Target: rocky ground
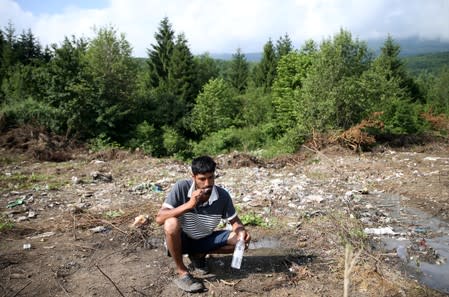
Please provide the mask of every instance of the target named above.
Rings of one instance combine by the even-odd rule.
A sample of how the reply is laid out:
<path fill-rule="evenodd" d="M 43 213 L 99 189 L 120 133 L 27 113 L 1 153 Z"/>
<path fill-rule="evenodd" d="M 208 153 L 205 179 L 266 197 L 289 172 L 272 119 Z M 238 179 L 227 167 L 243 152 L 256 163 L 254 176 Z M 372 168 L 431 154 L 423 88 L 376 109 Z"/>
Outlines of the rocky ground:
<path fill-rule="evenodd" d="M 416 208 L 446 223 L 449 219 L 449 144 L 440 142 L 406 149 L 385 148 L 374 152 L 358 154 L 336 146 L 319 151 L 304 147 L 297 155 L 265 161 L 243 154 L 236 153 L 215 157 L 219 164 L 216 182 L 229 190 L 241 216 L 247 222 L 254 241 L 245 255 L 241 271 L 230 268 L 231 256 L 211 255 L 209 259 L 211 275 L 200 276 L 208 289 L 198 296 L 343 296 L 344 280 L 350 280 L 349 296 L 447 296 L 447 291 L 432 289 L 418 282 L 408 272 L 396 249 L 381 248 L 367 228 L 374 230 L 391 225 L 396 217 L 383 209 L 379 197 L 385 195 L 400 197 L 399 208 Z M 2 213 L 0 237 L 0 295 L 6 296 L 193 296 L 178 290 L 173 283 L 174 266 L 170 258 L 165 256 L 161 229 L 154 222 L 154 217 L 170 188 L 177 179 L 189 176 L 189 164 L 170 159 L 158 159 L 120 151 L 97 153 L 80 152 L 58 162 L 38 161 L 33 157 L 3 148 L 0 152 L 0 209 Z M 445 265 L 446 259 L 427 247 L 418 249 L 420 255 L 426 255 L 440 265 Z M 420 238 L 416 226 L 404 225 L 402 236 Z M 131 225 L 139 215 L 148 216 L 147 223 L 137 228 Z M 346 262 L 353 265 L 345 268 L 345 246 L 351 246 L 353 253 L 346 256 Z M 413 256 L 411 244 L 408 248 L 410 260 Z"/>

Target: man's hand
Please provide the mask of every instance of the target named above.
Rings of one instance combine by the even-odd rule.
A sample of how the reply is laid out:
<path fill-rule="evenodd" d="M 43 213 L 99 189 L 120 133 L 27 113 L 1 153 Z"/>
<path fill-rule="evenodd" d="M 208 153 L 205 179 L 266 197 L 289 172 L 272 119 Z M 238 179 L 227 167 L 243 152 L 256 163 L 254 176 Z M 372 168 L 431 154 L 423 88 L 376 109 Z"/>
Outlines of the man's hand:
<path fill-rule="evenodd" d="M 245 250 L 248 249 L 251 238 L 250 234 L 245 229 L 241 229 L 237 234 L 237 239 L 243 239 L 245 243 Z"/>
<path fill-rule="evenodd" d="M 205 188 L 207 189 L 198 189 L 193 192 L 191 196 L 189 201 L 187 202 L 190 208 L 195 208 L 197 204 L 206 202 L 209 199 L 210 195 L 210 188 Z"/>

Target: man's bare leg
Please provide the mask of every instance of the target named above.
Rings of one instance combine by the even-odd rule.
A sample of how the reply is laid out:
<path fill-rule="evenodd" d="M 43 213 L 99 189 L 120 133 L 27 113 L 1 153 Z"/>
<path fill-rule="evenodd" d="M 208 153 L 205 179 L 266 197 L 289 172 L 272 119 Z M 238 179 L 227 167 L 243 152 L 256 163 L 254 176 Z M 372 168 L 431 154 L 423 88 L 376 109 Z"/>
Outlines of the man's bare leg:
<path fill-rule="evenodd" d="M 178 275 L 182 276 L 188 273 L 188 270 L 183 261 L 181 235 L 181 227 L 179 222 L 177 218 L 170 218 L 165 221 L 164 226 L 164 230 L 166 239 L 167 247 L 171 255 L 175 262 L 176 267 L 176 271 Z"/>

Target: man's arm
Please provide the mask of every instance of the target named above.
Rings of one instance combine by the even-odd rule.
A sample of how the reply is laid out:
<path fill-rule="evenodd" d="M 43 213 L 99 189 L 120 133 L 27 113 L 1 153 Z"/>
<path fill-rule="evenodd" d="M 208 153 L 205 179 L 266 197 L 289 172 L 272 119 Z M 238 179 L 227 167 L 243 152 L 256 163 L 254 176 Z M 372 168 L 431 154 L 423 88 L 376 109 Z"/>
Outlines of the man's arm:
<path fill-rule="evenodd" d="M 203 190 L 199 189 L 195 191 L 192 194 L 191 198 L 185 203 L 175 208 L 173 208 L 161 207 L 156 217 L 156 222 L 158 225 L 162 225 L 165 223 L 166 219 L 174 217 L 178 217 L 189 211 L 194 208 L 197 204 L 203 200 Z"/>

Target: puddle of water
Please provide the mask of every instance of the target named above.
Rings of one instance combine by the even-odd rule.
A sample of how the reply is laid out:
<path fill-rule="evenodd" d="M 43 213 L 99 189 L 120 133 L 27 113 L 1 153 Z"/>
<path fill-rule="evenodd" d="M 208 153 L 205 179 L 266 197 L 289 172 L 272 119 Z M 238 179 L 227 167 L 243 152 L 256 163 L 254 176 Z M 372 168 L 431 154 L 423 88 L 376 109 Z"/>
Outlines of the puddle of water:
<path fill-rule="evenodd" d="M 279 248 L 281 247 L 281 243 L 278 239 L 272 238 L 263 238 L 261 239 L 253 242 L 253 241 L 250 242 L 249 249 L 274 249 Z"/>
<path fill-rule="evenodd" d="M 256 241 L 251 241 L 249 247 L 248 247 L 251 252 L 251 255 L 260 256 L 276 256 L 285 255 L 285 251 L 284 247 L 282 247 L 280 240 L 275 238 L 271 238 L 267 237 L 268 238 L 262 238 Z"/>
<path fill-rule="evenodd" d="M 383 212 L 386 216 L 392 218 L 389 222 L 384 224 L 392 227 L 394 231 L 400 234 L 392 237 L 380 236 L 384 249 L 388 251 L 396 251 L 398 255 L 404 262 L 407 273 L 415 279 L 429 287 L 444 293 L 449 293 L 449 264 L 447 261 L 449 258 L 449 224 L 439 219 L 419 210 L 412 208 L 407 208 L 401 205 L 401 196 L 393 195 L 379 194 L 381 195 L 369 195 L 364 197 L 364 201 L 368 202 Z M 415 257 L 425 253 L 420 248 L 425 248 L 427 252 L 434 250 L 439 257 L 436 261 L 438 265 Z M 415 251 L 410 248 L 414 246 Z"/>

